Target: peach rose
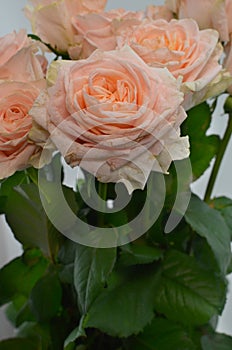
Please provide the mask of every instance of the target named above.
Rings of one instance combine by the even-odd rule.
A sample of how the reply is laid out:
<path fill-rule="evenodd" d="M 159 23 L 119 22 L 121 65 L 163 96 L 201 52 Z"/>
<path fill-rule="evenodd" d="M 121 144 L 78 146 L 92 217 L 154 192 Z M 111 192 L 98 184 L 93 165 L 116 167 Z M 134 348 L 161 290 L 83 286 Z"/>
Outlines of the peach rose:
<path fill-rule="evenodd" d="M 107 0 L 99 0 L 95 1 L 89 0 L 61 0 L 57 1 L 53 0 L 30 0 L 33 6 L 27 6 L 24 11 L 31 22 L 33 32 L 40 37 L 42 41 L 48 44 L 59 53 L 64 55 L 68 53 L 70 48 L 76 48 L 76 58 L 78 58 L 78 46 L 76 43 L 75 35 L 71 21 L 73 16 L 91 12 L 99 12 L 103 10 Z"/>
<path fill-rule="evenodd" d="M 21 29 L 18 33 L 14 32 L 6 35 L 0 38 L 0 80 L 11 80 L 24 81 L 26 82 L 34 80 L 38 80 L 43 79 L 47 64 L 46 58 L 42 55 L 37 53 L 40 47 L 40 43 L 35 42 L 27 37 L 25 30 Z"/>
<path fill-rule="evenodd" d="M 5 49 L 0 59 L 0 116 L 1 120 L 0 125 L 0 179 L 11 176 L 16 170 L 20 170 L 35 162 L 39 155 L 41 148 L 33 143 L 29 142 L 28 137 L 29 132 L 32 126 L 32 119 L 28 113 L 31 108 L 40 91 L 46 87 L 46 82 L 44 78 L 44 74 L 40 60 L 36 54 L 38 49 L 36 45 L 26 37 L 25 31 L 21 31 L 17 33 L 8 34 L 0 39 L 2 43 L 1 49 Z"/>
<path fill-rule="evenodd" d="M 27 48 L 23 48 L 19 51 L 7 62 L 4 65 L 0 66 L 0 79 L 5 80 L 11 80 L 24 82 L 33 81 L 44 79 L 44 75 L 43 68 L 40 61 L 39 57 L 35 54 L 37 49 L 33 45 Z"/>
<path fill-rule="evenodd" d="M 0 67 L 3 65 L 20 50 L 24 47 L 26 47 L 29 45 L 30 41 L 27 37 L 26 31 L 22 29 L 18 32 L 18 33 L 14 31 L 14 32 L 4 35 L 6 36 L 0 37 Z"/>
<path fill-rule="evenodd" d="M 78 38 L 78 43 L 81 47 L 80 57 L 85 58 L 89 57 L 92 52 L 98 48 L 107 51 L 115 49 L 117 45 L 117 41 L 116 39 L 120 32 L 124 30 L 128 31 L 132 31 L 136 26 L 140 24 L 144 16 L 144 12 L 137 12 L 127 11 L 123 9 L 117 9 L 106 12 L 104 12 L 97 14 L 88 14 L 81 16 L 80 15 L 73 17 L 72 22 L 74 27 L 76 31 L 76 38 Z M 72 53 L 72 49 L 70 49 L 70 54 L 71 58 L 75 59 L 75 54 Z"/>
<path fill-rule="evenodd" d="M 179 19 L 186 18 L 191 18 L 196 20 L 198 24 L 201 29 L 212 28 L 216 29 L 219 32 L 221 41 L 226 41 L 229 39 L 229 35 L 228 26 L 232 27 L 231 20 L 231 11 L 228 18 L 228 8 L 226 7 L 231 7 L 231 0 L 193 0 L 166 0 L 166 5 L 177 15 Z"/>
<path fill-rule="evenodd" d="M 135 188 L 143 188 L 151 171 L 155 170 L 166 172 L 172 160 L 186 158 L 189 153 L 188 137 L 181 138 L 179 127 L 186 115 L 181 105 L 184 96 L 179 90 L 178 82 L 167 70 L 151 67 L 144 63 L 138 55 L 127 46 L 121 50 L 104 52 L 97 50 L 87 59 L 76 61 L 57 61 L 52 64 L 48 76 L 50 88 L 41 94 L 31 111 L 32 118 L 42 127 L 49 131 L 50 138 L 65 158 L 66 162 L 72 166 L 78 165 L 94 175 L 102 182 L 124 182 L 130 194 Z"/>
<path fill-rule="evenodd" d="M 7 177 L 13 174 L 15 171 L 25 169 L 30 163 L 30 158 L 36 155 L 38 148 L 35 144 L 28 142 L 28 134 L 32 126 L 32 119 L 29 114 L 29 112 L 42 87 L 41 82 L 37 83 L 31 83 L 7 81 L 0 82 L 0 179 Z"/>
<path fill-rule="evenodd" d="M 217 81 L 219 76 L 225 80 L 225 84 L 221 84 L 219 87 L 225 89 L 228 77 L 221 76 L 222 72 L 222 66 L 218 63 L 222 53 L 222 48 L 218 41 L 218 33 L 214 30 L 210 29 L 206 30 L 199 30 L 197 23 L 191 19 L 175 20 L 173 19 L 169 22 L 161 19 L 159 20 L 146 22 L 137 27 L 132 33 L 125 33 L 118 42 L 120 47 L 126 43 L 131 46 L 136 53 L 147 63 L 155 67 L 166 67 L 172 73 L 174 77 L 182 79 L 182 89 L 185 93 L 185 97 L 184 108 L 188 109 L 201 102 L 215 93 L 215 78 Z M 213 85 L 212 93 L 209 91 Z M 223 91 L 219 90 L 218 93 Z"/>

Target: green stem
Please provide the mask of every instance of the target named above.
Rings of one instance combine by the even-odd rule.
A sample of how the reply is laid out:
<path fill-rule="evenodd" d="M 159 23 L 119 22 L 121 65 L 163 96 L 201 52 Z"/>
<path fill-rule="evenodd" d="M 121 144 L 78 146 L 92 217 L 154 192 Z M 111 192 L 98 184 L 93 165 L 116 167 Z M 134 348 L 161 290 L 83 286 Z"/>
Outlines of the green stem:
<path fill-rule="evenodd" d="M 34 40 L 41 42 L 43 44 L 48 47 L 49 50 L 56 55 L 55 61 L 56 59 L 57 61 L 58 57 L 60 57 L 64 60 L 69 60 L 70 58 L 68 54 L 69 53 L 64 52 L 62 53 L 58 51 L 50 45 L 51 44 L 46 43 L 40 39 L 41 38 L 36 35 L 32 34 L 30 34 L 26 35 Z"/>
<path fill-rule="evenodd" d="M 192 248 L 196 234 L 195 231 L 194 231 L 191 229 L 188 242 L 187 241 L 186 248 L 186 254 L 191 255 L 192 253 Z"/>
<path fill-rule="evenodd" d="M 204 199 L 205 202 L 209 202 L 211 197 L 212 193 L 218 173 L 227 147 L 229 142 L 232 131 L 232 112 L 230 111 L 228 119 L 228 122 L 227 127 L 219 148 L 211 174 L 205 194 Z"/>
<path fill-rule="evenodd" d="M 99 220 L 99 225 L 102 226 L 104 225 L 104 216 L 106 207 L 107 193 L 107 183 L 98 182 L 98 195 L 99 193 L 100 199 L 104 202 L 101 202 L 100 207 Z"/>

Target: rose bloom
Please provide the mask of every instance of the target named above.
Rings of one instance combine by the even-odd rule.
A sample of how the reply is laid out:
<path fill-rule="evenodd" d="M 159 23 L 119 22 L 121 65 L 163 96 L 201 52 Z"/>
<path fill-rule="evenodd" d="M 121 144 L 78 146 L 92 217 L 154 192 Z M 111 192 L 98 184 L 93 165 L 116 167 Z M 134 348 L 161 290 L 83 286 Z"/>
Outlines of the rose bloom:
<path fill-rule="evenodd" d="M 123 182 L 130 193 L 137 188 L 143 188 L 152 169 L 166 173 L 172 160 L 186 158 L 189 153 L 188 137 L 180 137 L 179 126 L 186 117 L 184 110 L 181 106 L 183 95 L 179 90 L 178 81 L 165 69 L 153 68 L 144 63 L 139 56 L 127 46 L 121 50 L 105 52 L 97 50 L 87 59 L 76 61 L 57 61 L 52 64 L 48 77 L 50 87 L 40 95 L 31 111 L 32 118 L 50 133 L 50 138 L 64 157 L 67 163 L 73 166 L 78 165 L 95 176 L 102 182 Z"/>
<path fill-rule="evenodd" d="M 30 158 L 33 158 L 38 151 L 38 147 L 34 144 L 28 142 L 28 134 L 32 126 L 32 119 L 28 112 L 30 110 L 41 89 L 41 83 L 31 83 L 8 81 L 0 82 L 0 179 L 7 177 L 13 174 L 15 171 L 24 169 L 31 164 Z"/>
<path fill-rule="evenodd" d="M 28 135 L 32 125 L 32 119 L 29 112 L 35 100 L 38 96 L 41 90 L 45 88 L 46 84 L 40 60 L 36 55 L 37 47 L 31 40 L 27 40 L 24 30 L 17 33 L 8 34 L 0 39 L 2 43 L 1 49 L 5 48 L 5 50 L 0 58 L 2 64 L 0 66 L 0 163 L 0 178 L 2 179 L 11 175 L 17 170 L 23 169 L 29 165 L 36 162 L 39 157 L 39 151 L 40 147 L 28 141 Z"/>
<path fill-rule="evenodd" d="M 42 62 L 39 56 L 36 55 L 36 46 L 32 45 L 26 48 L 23 48 L 19 51 L 13 56 L 4 65 L 0 66 L 0 80 L 11 80 L 24 82 L 33 81 L 44 79 L 44 70 Z"/>
<path fill-rule="evenodd" d="M 28 46 L 30 42 L 29 38 L 27 38 L 26 31 L 22 29 L 18 32 L 18 33 L 14 31 L 14 32 L 4 35 L 6 36 L 0 37 L 0 67 L 2 66 L 12 57 L 19 51 L 24 47 Z"/>
<path fill-rule="evenodd" d="M 141 11 L 135 12 L 131 11 L 127 11 L 123 9 L 115 9 L 107 12 L 87 14 L 82 16 L 80 15 L 73 17 L 72 22 L 73 26 L 76 31 L 76 37 L 77 43 L 81 48 L 80 57 L 85 58 L 89 57 L 92 52 L 97 49 L 101 49 L 107 51 L 115 49 L 117 45 L 117 37 L 121 31 L 133 31 L 136 26 L 139 25 L 144 17 L 144 13 Z M 70 57 L 75 59 L 76 51 L 74 46 L 74 55 L 71 48 L 70 50 Z"/>
<path fill-rule="evenodd" d="M 139 26 L 131 33 L 125 32 L 118 40 L 119 48 L 126 43 L 131 46 L 136 53 L 147 63 L 155 67 L 166 67 L 172 73 L 174 77 L 182 79 L 182 88 L 185 93 L 184 108 L 188 109 L 201 102 L 215 93 L 215 85 L 217 80 L 218 93 L 225 89 L 225 85 L 229 77 L 223 75 L 222 66 L 218 63 L 222 53 L 222 48 L 218 41 L 218 33 L 214 30 L 210 29 L 206 30 L 199 30 L 197 23 L 191 19 L 176 20 L 172 19 L 170 22 L 161 19 L 154 21 L 146 21 Z"/>
<path fill-rule="evenodd" d="M 179 19 L 186 18 L 191 18 L 196 20 L 198 24 L 201 29 L 212 28 L 216 29 L 219 32 L 221 41 L 227 41 L 232 28 L 231 20 L 232 8 L 232 0 L 195 0 L 166 0 L 166 5 L 176 14 Z"/>
<path fill-rule="evenodd" d="M 10 33 L 0 38 L 0 79 L 5 80 L 9 80 L 28 81 L 42 79 L 46 72 L 47 64 L 47 59 L 41 54 L 37 54 L 38 50 L 42 48 L 41 44 L 28 38 L 25 30 L 21 29 L 18 33 L 16 32 Z"/>
<path fill-rule="evenodd" d="M 40 37 L 43 42 L 50 45 L 61 54 L 67 54 L 70 48 L 72 48 L 74 56 L 74 46 L 76 50 L 75 58 L 78 58 L 79 53 L 79 49 L 76 43 L 75 35 L 71 21 L 72 17 L 78 14 L 82 14 L 92 12 L 98 12 L 103 11 L 107 0 L 99 0 L 95 1 L 89 0 L 61 0 L 57 1 L 51 0 L 30 0 L 32 6 L 26 6 L 25 11 L 26 15 L 31 22 L 33 32 Z"/>

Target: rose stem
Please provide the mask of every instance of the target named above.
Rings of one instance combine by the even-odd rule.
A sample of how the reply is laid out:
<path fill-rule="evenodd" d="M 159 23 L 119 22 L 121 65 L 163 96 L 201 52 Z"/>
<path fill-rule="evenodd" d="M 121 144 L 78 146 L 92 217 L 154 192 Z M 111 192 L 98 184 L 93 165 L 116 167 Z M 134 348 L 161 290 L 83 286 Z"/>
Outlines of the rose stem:
<path fill-rule="evenodd" d="M 215 161 L 211 174 L 206 190 L 205 194 L 204 199 L 205 202 L 209 202 L 210 200 L 217 176 L 227 147 L 229 142 L 232 131 L 232 97 L 230 97 L 226 100 L 230 100 L 228 99 L 231 98 L 231 101 L 226 102 L 225 105 L 225 112 L 229 111 L 228 122 L 227 127 L 222 140 L 221 141 L 219 149 L 215 159 Z"/>
<path fill-rule="evenodd" d="M 102 227 L 104 223 L 104 217 L 106 205 L 107 195 L 107 183 L 98 182 L 98 191 L 100 198 L 101 202 L 100 203 L 100 211 L 101 211 L 99 215 L 99 223 Z"/>

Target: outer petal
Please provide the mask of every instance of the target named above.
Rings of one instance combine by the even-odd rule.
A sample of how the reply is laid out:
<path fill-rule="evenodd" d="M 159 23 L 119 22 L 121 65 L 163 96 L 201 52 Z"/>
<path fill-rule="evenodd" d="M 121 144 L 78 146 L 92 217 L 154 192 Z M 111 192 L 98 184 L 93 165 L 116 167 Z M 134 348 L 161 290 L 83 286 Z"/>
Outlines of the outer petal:
<path fill-rule="evenodd" d="M 58 2 L 54 2 L 47 6 L 41 6 L 36 9 L 34 13 L 31 13 L 31 19 L 33 32 L 37 34 L 44 42 L 49 44 L 60 52 L 65 52 L 68 50 L 68 46 L 73 44 L 74 40 L 74 33 L 72 27 L 70 18 L 63 0 Z"/>
<path fill-rule="evenodd" d="M 23 48 L 19 51 L 6 63 L 2 66 L 0 66 L 0 78 L 7 80 L 15 80 L 27 82 L 30 81 L 42 80 L 43 82 L 44 77 L 44 73 L 40 62 L 35 53 L 37 49 L 35 45 L 31 45 L 30 47 Z"/>
<path fill-rule="evenodd" d="M 0 67 L 4 64 L 20 50 L 24 47 L 28 46 L 30 42 L 28 38 L 27 39 L 26 31 L 22 29 L 18 32 L 19 33 L 13 32 L 8 34 L 0 38 Z"/>
<path fill-rule="evenodd" d="M 10 176 L 16 172 L 16 171 L 26 169 L 24 168 L 28 167 L 30 157 L 32 156 L 35 151 L 35 146 L 33 145 L 26 145 L 28 146 L 23 149 L 21 149 L 11 157 L 2 157 L 0 154 L 0 179 L 2 179 Z"/>
<path fill-rule="evenodd" d="M 219 32 L 221 41 L 228 41 L 229 39 L 229 29 L 231 20 L 230 16 L 228 19 L 228 17 L 226 5 L 226 0 L 216 0 L 213 7 L 211 16 L 213 29 L 214 28 Z"/>
<path fill-rule="evenodd" d="M 159 19 L 164 19 L 168 21 L 170 21 L 173 17 L 174 19 L 172 11 L 166 6 L 162 6 L 148 5 L 146 9 L 146 17 L 154 20 Z"/>
<path fill-rule="evenodd" d="M 227 45 L 225 50 L 226 56 L 224 64 L 224 66 L 232 76 L 232 52 L 231 39 L 230 41 Z M 232 93 L 232 85 L 230 85 L 227 90 L 231 95 Z"/>
<path fill-rule="evenodd" d="M 229 29 L 231 26 L 230 21 L 231 13 L 229 4 L 230 0 L 193 0 L 166 0 L 167 6 L 176 14 L 179 19 L 186 18 L 192 18 L 196 20 L 198 24 L 201 29 L 213 28 L 217 30 L 220 35 L 220 39 L 223 41 L 228 41 L 229 37 L 230 30 Z"/>
<path fill-rule="evenodd" d="M 167 6 L 168 6 L 172 12 L 177 13 L 178 13 L 181 2 L 181 0 L 165 0 L 166 7 Z"/>
<path fill-rule="evenodd" d="M 30 156 L 29 163 L 35 167 L 40 168 L 47 164 L 51 161 L 53 153 L 56 149 L 49 136 L 49 132 L 47 130 L 48 126 L 47 121 L 47 109 L 48 95 L 46 90 L 43 90 L 35 101 L 33 106 L 29 112 L 29 113 L 33 118 L 32 127 L 28 135 L 29 142 L 37 146 L 37 151 Z"/>
<path fill-rule="evenodd" d="M 185 83 L 182 88 L 184 93 L 185 93 L 185 99 L 183 105 L 185 109 L 186 110 L 187 110 L 200 103 L 214 96 L 220 95 L 221 93 L 225 92 L 232 83 L 232 77 L 230 73 L 226 70 L 222 69 L 211 82 L 202 89 L 198 91 L 197 90 L 197 86 L 191 83 Z"/>

